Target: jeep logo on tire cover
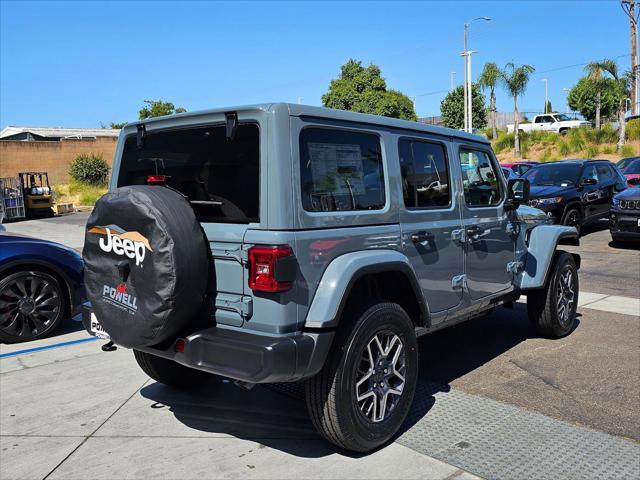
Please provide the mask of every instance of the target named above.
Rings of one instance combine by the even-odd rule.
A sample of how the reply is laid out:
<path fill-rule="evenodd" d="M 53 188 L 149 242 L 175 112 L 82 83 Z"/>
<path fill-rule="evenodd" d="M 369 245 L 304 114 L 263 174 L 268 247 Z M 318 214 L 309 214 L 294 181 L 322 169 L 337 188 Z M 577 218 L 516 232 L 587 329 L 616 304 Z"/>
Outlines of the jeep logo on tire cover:
<path fill-rule="evenodd" d="M 104 226 L 106 227 L 97 226 L 92 228 L 87 232 L 105 236 L 99 239 L 99 248 L 105 252 L 112 252 L 119 256 L 125 256 L 136 260 L 136 266 L 141 266 L 146 254 L 146 250 L 153 251 L 150 246 L 149 240 L 137 231 L 128 232 L 115 225 Z"/>

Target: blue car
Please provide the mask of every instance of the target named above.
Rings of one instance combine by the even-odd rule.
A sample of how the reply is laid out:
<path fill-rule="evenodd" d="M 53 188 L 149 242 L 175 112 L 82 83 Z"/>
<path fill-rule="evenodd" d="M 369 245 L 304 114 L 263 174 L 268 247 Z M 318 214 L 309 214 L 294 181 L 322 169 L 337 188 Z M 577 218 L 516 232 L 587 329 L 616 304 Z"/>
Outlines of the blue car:
<path fill-rule="evenodd" d="M 30 341 L 52 334 L 63 322 L 74 314 L 84 299 L 83 276 L 83 264 L 81 256 L 73 250 L 56 243 L 8 233 L 3 228 L 0 232 L 0 341 L 11 343 Z"/>

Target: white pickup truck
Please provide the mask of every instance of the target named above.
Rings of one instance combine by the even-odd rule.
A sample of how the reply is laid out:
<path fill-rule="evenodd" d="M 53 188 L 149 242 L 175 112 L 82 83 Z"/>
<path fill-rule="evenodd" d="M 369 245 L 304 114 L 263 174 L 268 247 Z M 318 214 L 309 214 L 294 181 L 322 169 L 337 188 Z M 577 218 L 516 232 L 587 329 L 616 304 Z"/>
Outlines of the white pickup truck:
<path fill-rule="evenodd" d="M 533 119 L 532 123 L 520 123 L 518 127 L 519 131 L 523 132 L 540 131 L 548 131 L 561 134 L 565 134 L 569 129 L 574 128 L 591 126 L 590 122 L 586 121 L 573 119 L 565 114 L 551 113 L 553 114 L 546 114 L 536 115 Z M 514 124 L 507 124 L 507 132 L 511 134 L 514 130 Z"/>

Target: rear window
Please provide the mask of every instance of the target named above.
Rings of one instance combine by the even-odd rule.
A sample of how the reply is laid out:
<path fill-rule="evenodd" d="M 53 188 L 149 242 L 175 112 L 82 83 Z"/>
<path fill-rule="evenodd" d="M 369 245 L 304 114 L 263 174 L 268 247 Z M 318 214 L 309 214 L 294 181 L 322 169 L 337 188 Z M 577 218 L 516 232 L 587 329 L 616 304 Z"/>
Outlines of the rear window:
<path fill-rule="evenodd" d="M 320 212 L 368 210 L 382 209 L 385 203 L 385 193 L 380 139 L 377 135 L 350 131 L 315 128 L 307 128 L 300 133 L 300 162 L 302 201 L 305 211 Z"/>
<path fill-rule="evenodd" d="M 149 175 L 165 175 L 169 177 L 167 184 L 187 196 L 200 222 L 248 223 L 259 221 L 259 128 L 257 124 L 239 124 L 233 141 L 225 139 L 225 126 L 212 126 L 147 133 L 142 149 L 137 148 L 136 134 L 126 139 L 119 172 L 118 186 L 146 184 Z"/>

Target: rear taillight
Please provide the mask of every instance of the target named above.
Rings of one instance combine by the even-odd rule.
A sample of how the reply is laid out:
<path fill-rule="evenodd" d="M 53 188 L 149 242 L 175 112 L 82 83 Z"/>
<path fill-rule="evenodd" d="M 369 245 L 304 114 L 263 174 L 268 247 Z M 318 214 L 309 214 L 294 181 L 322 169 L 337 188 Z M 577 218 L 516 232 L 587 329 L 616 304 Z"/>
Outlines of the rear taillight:
<path fill-rule="evenodd" d="M 295 261 L 291 247 L 285 245 L 283 246 L 255 246 L 248 249 L 249 271 L 248 287 L 255 291 L 272 292 L 281 292 L 291 289 L 295 276 Z"/>
<path fill-rule="evenodd" d="M 169 178 L 165 175 L 149 175 L 147 178 L 147 184 L 152 185 L 165 185 L 168 179 Z"/>

